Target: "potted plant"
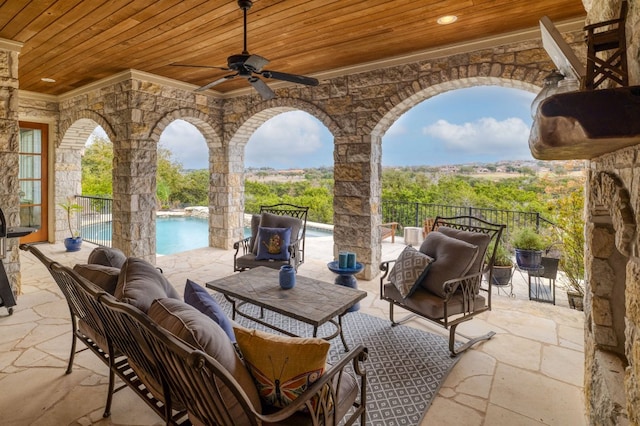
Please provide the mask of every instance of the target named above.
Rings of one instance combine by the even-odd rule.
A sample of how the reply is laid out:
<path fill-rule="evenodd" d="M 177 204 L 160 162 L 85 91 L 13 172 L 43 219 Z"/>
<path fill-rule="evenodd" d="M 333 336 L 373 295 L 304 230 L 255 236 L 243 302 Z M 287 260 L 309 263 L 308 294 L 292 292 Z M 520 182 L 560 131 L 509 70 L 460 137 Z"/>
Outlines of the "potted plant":
<path fill-rule="evenodd" d="M 519 268 L 527 270 L 532 270 L 540 268 L 543 251 L 546 247 L 544 238 L 532 228 L 521 228 L 512 235 L 511 243 L 514 248 L 516 257 L 516 262 Z"/>
<path fill-rule="evenodd" d="M 78 230 L 74 231 L 72 224 L 72 218 L 73 214 L 82 210 L 82 206 L 78 204 L 71 197 L 64 203 L 60 203 L 59 206 L 64 209 L 67 215 L 67 222 L 69 229 L 70 233 L 70 237 L 65 238 L 64 243 L 67 251 L 71 252 L 80 250 L 82 243 L 82 239 L 80 236 Z"/>
<path fill-rule="evenodd" d="M 504 243 L 499 243 L 496 250 L 492 271 L 492 284 L 494 285 L 503 286 L 508 285 L 511 279 L 511 276 L 513 264 L 511 253 Z M 488 250 L 488 254 L 492 252 L 493 248 L 491 245 Z M 484 276 L 488 279 L 487 275 Z"/>

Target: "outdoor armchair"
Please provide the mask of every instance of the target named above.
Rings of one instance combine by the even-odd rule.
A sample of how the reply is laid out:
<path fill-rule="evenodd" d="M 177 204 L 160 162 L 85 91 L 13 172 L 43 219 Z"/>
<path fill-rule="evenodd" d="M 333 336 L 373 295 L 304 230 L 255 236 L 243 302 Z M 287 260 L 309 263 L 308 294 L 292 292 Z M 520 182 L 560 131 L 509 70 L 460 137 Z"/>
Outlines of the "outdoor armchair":
<path fill-rule="evenodd" d="M 465 344 L 456 347 L 456 328 L 460 323 L 471 320 L 474 316 L 491 309 L 491 296 L 492 268 L 494 261 L 496 244 L 491 245 L 491 241 L 499 241 L 505 226 L 488 222 L 472 216 L 460 216 L 456 217 L 436 217 L 431 230 L 418 250 L 408 245 L 396 260 L 382 262 L 380 268 L 383 273 L 380 280 L 380 299 L 390 302 L 390 320 L 394 326 L 404 322 L 416 316 L 432 321 L 449 330 L 449 351 L 455 356 L 477 342 L 491 338 L 495 333 L 491 332 L 479 337 L 469 339 Z M 394 305 L 412 312 L 410 315 L 397 322 L 394 318 Z M 482 279 L 485 272 L 488 276 L 487 288 L 482 286 Z"/>
<path fill-rule="evenodd" d="M 306 227 L 307 223 L 308 207 L 304 207 L 283 203 L 281 204 L 260 207 L 260 214 L 253 215 L 251 221 L 251 235 L 234 243 L 234 271 L 242 271 L 260 266 L 264 266 L 278 270 L 282 265 L 291 265 L 297 270 L 300 265 L 304 263 Z"/>

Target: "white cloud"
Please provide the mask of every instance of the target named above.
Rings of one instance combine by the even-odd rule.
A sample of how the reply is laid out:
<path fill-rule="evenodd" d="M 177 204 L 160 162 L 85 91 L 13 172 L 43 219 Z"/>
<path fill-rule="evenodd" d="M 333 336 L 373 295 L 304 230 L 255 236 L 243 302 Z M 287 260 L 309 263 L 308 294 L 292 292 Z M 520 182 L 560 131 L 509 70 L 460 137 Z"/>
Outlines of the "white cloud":
<path fill-rule="evenodd" d="M 289 168 L 308 167 L 333 164 L 333 148 L 328 146 L 327 136 L 328 130 L 314 117 L 302 111 L 293 111 L 280 114 L 267 121 L 258 128 L 251 137 L 245 149 L 245 165 L 249 167 L 259 167 L 266 166 L 276 168 Z"/>
<path fill-rule="evenodd" d="M 159 143 L 161 147 L 169 149 L 172 153 L 173 159 L 181 163 L 184 169 L 204 169 L 208 168 L 208 149 L 204 137 L 196 127 L 189 123 L 183 120 L 175 120 L 167 126 L 160 136 Z"/>
<path fill-rule="evenodd" d="M 433 124 L 423 128 L 423 134 L 431 136 L 444 142 L 443 149 L 461 152 L 468 154 L 476 154 L 499 153 L 505 158 L 515 155 L 529 157 L 528 139 L 530 130 L 529 126 L 520 118 L 508 118 L 502 121 L 498 121 L 494 118 L 481 118 L 474 122 L 468 122 L 461 125 L 449 123 L 445 120 L 438 120 Z"/>

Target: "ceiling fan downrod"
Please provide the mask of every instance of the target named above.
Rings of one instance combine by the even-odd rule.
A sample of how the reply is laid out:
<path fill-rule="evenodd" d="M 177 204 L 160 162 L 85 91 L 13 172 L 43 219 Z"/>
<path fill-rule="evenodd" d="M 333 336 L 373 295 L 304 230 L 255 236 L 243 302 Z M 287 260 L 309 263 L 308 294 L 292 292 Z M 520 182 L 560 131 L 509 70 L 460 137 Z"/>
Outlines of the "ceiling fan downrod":
<path fill-rule="evenodd" d="M 238 5 L 243 11 L 244 38 L 243 50 L 242 55 L 248 55 L 247 42 L 247 12 L 252 6 L 253 2 L 250 0 L 238 0 Z"/>

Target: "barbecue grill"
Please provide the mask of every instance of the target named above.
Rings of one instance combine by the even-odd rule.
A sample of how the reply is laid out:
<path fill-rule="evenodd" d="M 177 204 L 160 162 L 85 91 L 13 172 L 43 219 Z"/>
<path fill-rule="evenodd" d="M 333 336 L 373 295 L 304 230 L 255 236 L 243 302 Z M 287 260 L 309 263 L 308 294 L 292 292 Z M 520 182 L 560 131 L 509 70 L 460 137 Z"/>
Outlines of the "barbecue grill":
<path fill-rule="evenodd" d="M 0 307 L 5 306 L 7 309 L 10 316 L 13 312 L 13 307 L 16 303 L 6 272 L 2 259 L 4 259 L 6 255 L 6 238 L 18 238 L 27 235 L 37 230 L 36 228 L 26 227 L 7 227 L 6 219 L 1 208 L 0 211 Z"/>

